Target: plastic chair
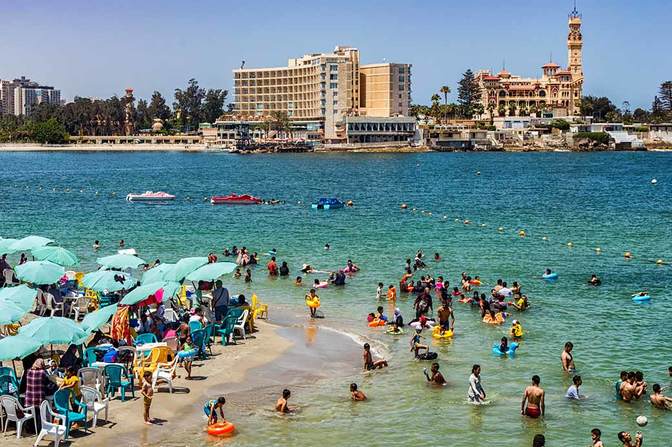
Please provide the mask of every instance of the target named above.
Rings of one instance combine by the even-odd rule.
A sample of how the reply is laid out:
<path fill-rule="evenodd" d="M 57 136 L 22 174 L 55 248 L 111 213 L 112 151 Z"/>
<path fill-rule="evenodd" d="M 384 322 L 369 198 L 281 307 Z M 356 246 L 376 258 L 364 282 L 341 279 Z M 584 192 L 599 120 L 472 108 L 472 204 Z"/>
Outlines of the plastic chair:
<path fill-rule="evenodd" d="M 89 309 L 90 300 L 84 296 L 80 296 L 72 305 L 70 309 L 70 316 L 74 316 L 74 321 L 78 321 L 80 316 L 88 313 Z"/>
<path fill-rule="evenodd" d="M 140 381 L 146 371 L 153 373 L 160 364 L 172 362 L 175 356 L 174 352 L 168 346 L 159 346 L 152 349 L 147 357 L 145 357 L 134 366 L 134 373 Z"/>
<path fill-rule="evenodd" d="M 263 318 L 268 319 L 268 304 L 258 303 L 258 299 L 256 294 L 253 294 L 251 300 L 252 318 Z"/>
<path fill-rule="evenodd" d="M 50 403 L 45 400 L 40 405 L 40 409 L 41 429 L 34 444 L 35 447 L 40 443 L 45 436 L 50 436 L 54 438 L 54 446 L 59 447 L 60 441 L 64 439 L 66 431 L 66 427 L 65 424 L 56 423 L 52 422 L 56 420 L 63 422 L 65 421 L 65 416 L 54 412 L 51 407 Z"/>
<path fill-rule="evenodd" d="M 168 337 L 163 339 L 163 343 L 164 341 L 170 349 L 176 352 L 179 348 L 179 342 L 177 338 L 178 337 Z"/>
<path fill-rule="evenodd" d="M 108 422 L 109 398 L 104 399 L 101 393 L 97 389 L 87 386 L 82 386 L 81 389 L 82 397 L 82 401 L 87 407 L 87 411 L 93 411 L 93 420 L 92 427 L 96 428 L 99 413 L 105 410 L 105 421 Z"/>
<path fill-rule="evenodd" d="M 233 330 L 234 336 L 236 331 L 236 330 L 240 330 L 242 334 L 242 338 L 246 340 L 245 326 L 249 313 L 250 312 L 246 309 L 238 319 L 235 324 Z"/>
<path fill-rule="evenodd" d="M 19 283 L 15 279 L 14 271 L 11 269 L 5 269 L 3 272 L 4 280 L 5 278 L 4 287 L 9 287 Z"/>
<path fill-rule="evenodd" d="M 10 375 L 4 375 L 0 377 L 0 395 L 4 395 L 11 396 L 18 398 L 19 396 L 18 391 L 19 393 L 19 384 L 16 378 Z"/>
<path fill-rule="evenodd" d="M 101 369 L 93 367 L 85 367 L 79 369 L 78 376 L 80 380 L 80 385 L 90 387 L 102 392 L 105 388 L 105 380 L 103 372 Z"/>
<path fill-rule="evenodd" d="M 173 385 L 172 380 L 175 374 L 175 371 L 178 363 L 178 359 L 176 355 L 172 362 L 168 363 L 159 364 L 153 373 L 152 378 L 152 386 L 155 391 L 159 381 L 166 382 L 169 387 L 169 391 L 172 395 L 173 391 Z"/>
<path fill-rule="evenodd" d="M 206 349 L 207 349 L 206 343 L 205 330 L 200 328 L 199 330 L 193 331 L 191 334 L 192 341 L 198 352 L 197 355 L 199 359 L 207 359 Z"/>
<path fill-rule="evenodd" d="M 178 314 L 174 310 L 169 308 L 170 309 L 165 309 L 164 314 L 164 320 L 168 323 L 173 323 L 178 322 L 179 318 Z"/>
<path fill-rule="evenodd" d="M 132 396 L 135 399 L 133 377 L 128 375 L 124 367 L 120 365 L 105 365 L 105 374 L 107 378 L 106 393 L 107 394 L 113 397 L 118 388 L 119 390 L 120 388 L 121 400 L 125 401 L 126 388 L 130 388 Z"/>
<path fill-rule="evenodd" d="M 137 346 L 142 344 L 151 343 L 157 343 L 157 339 L 154 333 L 143 333 L 142 334 L 138 334 L 134 341 L 134 345 Z"/>
<path fill-rule="evenodd" d="M 227 316 L 224 320 L 221 328 L 217 332 L 221 337 L 221 345 L 228 345 L 230 341 L 235 344 L 232 339 L 233 334 L 235 325 L 238 319 L 232 316 Z"/>
<path fill-rule="evenodd" d="M 0 367 L 0 377 L 5 376 L 10 376 L 14 378 L 15 381 L 17 378 L 15 373 L 13 369 L 9 367 L 1 366 Z"/>
<path fill-rule="evenodd" d="M 234 319 L 238 319 L 243 313 L 243 309 L 236 307 L 230 307 L 227 312 L 226 317 L 233 317 Z"/>
<path fill-rule="evenodd" d="M 190 333 L 195 331 L 204 329 L 203 326 L 200 321 L 190 321 L 189 324 Z"/>
<path fill-rule="evenodd" d="M 117 356 L 118 358 L 117 363 L 123 363 L 127 370 L 130 370 L 134 363 L 136 359 L 136 351 L 134 347 L 128 346 L 120 346 L 117 350 Z"/>
<path fill-rule="evenodd" d="M 0 403 L 5 414 L 5 422 L 3 428 L 3 435 L 6 431 L 9 423 L 11 421 L 15 422 L 17 427 L 16 434 L 17 439 L 20 439 L 22 431 L 23 425 L 25 422 L 32 419 L 35 425 L 35 430 L 37 433 L 37 423 L 35 419 L 34 407 L 22 407 L 19 401 L 16 397 L 4 395 L 6 396 L 0 396 Z M 19 412 L 23 412 L 23 417 L 19 417 Z"/>
<path fill-rule="evenodd" d="M 204 328 L 205 332 L 205 340 L 207 348 L 210 353 L 211 357 L 213 355 L 212 350 L 212 345 L 214 341 L 215 331 L 215 326 L 212 322 Z"/>
<path fill-rule="evenodd" d="M 84 424 L 85 430 L 88 429 L 87 418 L 87 406 L 83 403 L 76 400 L 71 390 L 67 389 L 57 390 L 53 397 L 53 400 L 56 411 L 65 416 L 65 423 L 66 429 L 64 439 L 67 439 L 72 425 L 80 422 Z M 73 408 L 79 407 L 79 411 L 69 410 L 71 401 Z"/>
<path fill-rule="evenodd" d="M 96 353 L 96 348 L 94 347 L 90 347 L 85 349 L 84 354 L 84 363 L 86 366 L 90 366 L 94 363 L 98 361 L 98 359 Z"/>

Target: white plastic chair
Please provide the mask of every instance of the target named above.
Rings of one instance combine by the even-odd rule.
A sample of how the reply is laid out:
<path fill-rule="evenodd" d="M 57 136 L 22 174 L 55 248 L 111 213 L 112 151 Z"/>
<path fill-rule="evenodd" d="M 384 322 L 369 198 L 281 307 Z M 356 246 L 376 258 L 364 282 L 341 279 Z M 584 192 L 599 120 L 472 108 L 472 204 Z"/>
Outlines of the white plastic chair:
<path fill-rule="evenodd" d="M 178 362 L 177 355 L 174 360 L 169 364 L 159 364 L 153 373 L 152 382 L 152 387 L 155 391 L 157 388 L 157 382 L 162 381 L 168 383 L 170 393 L 173 394 L 173 385 L 172 381 Z"/>
<path fill-rule="evenodd" d="M 22 431 L 23 425 L 25 422 L 32 419 L 34 423 L 36 432 L 37 430 L 37 424 L 35 418 L 34 407 L 22 407 L 19 401 L 15 397 L 5 395 L 0 397 L 0 402 L 5 413 L 5 419 L 3 429 L 3 435 L 6 431 L 9 423 L 11 421 L 15 422 L 17 427 L 16 432 L 17 439 L 20 439 Z M 18 411 L 23 412 L 23 417 L 19 417 Z"/>
<path fill-rule="evenodd" d="M 5 282 L 4 283 L 4 287 L 8 287 L 18 283 L 15 279 L 14 271 L 11 269 L 3 269 L 3 274 Z"/>
<path fill-rule="evenodd" d="M 39 313 L 40 317 L 44 315 L 48 307 L 47 294 L 39 288 L 38 287 L 36 297 L 35 310 Z"/>
<path fill-rule="evenodd" d="M 92 367 L 84 367 L 79 369 L 78 376 L 80 380 L 80 385 L 90 387 L 102 393 L 105 388 L 104 379 L 105 381 L 103 370 L 98 368 Z"/>
<path fill-rule="evenodd" d="M 61 315 L 64 315 L 64 302 L 57 303 L 55 300 L 53 295 L 49 293 L 44 294 L 46 302 L 46 309 L 50 311 L 50 317 L 53 317 L 56 312 L 59 311 L 61 312 Z"/>
<path fill-rule="evenodd" d="M 70 309 L 70 316 L 74 315 L 74 320 L 79 322 L 79 316 L 88 313 L 89 299 L 84 296 L 80 296 L 72 305 Z"/>
<path fill-rule="evenodd" d="M 172 309 L 169 308 L 164 310 L 164 320 L 168 323 L 172 323 L 176 322 L 180 319 L 179 318 L 176 312 Z"/>
<path fill-rule="evenodd" d="M 65 439 L 66 427 L 64 423 L 66 419 L 65 415 L 58 414 L 53 411 L 49 402 L 45 400 L 41 403 L 40 408 L 41 430 L 34 444 L 34 447 L 38 445 L 45 436 L 50 436 L 54 438 L 54 447 L 58 447 L 61 440 Z M 60 423 L 51 422 L 57 419 Z"/>
<path fill-rule="evenodd" d="M 246 339 L 245 325 L 249 314 L 249 310 L 246 309 L 241 315 L 234 326 L 233 333 L 235 335 L 236 330 L 240 330 L 242 334 L 243 339 Z"/>
<path fill-rule="evenodd" d="M 108 422 L 108 412 L 110 399 L 108 398 L 103 399 L 102 393 L 93 387 L 83 386 L 80 388 L 82 396 L 82 402 L 87 405 L 87 411 L 93 411 L 93 422 L 92 426 L 96 428 L 99 413 L 105 410 L 105 421 Z"/>

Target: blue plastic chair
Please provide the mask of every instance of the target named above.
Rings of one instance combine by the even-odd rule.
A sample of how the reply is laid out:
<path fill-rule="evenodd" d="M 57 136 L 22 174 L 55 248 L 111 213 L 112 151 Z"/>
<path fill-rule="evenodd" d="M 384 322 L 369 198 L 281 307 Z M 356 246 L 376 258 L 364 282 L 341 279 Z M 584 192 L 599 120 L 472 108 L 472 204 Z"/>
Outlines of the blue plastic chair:
<path fill-rule="evenodd" d="M 148 343 L 156 343 L 157 341 L 155 334 L 151 333 L 138 334 L 134 341 L 134 343 L 136 346 Z"/>
<path fill-rule="evenodd" d="M 132 396 L 135 399 L 133 377 L 129 377 L 124 367 L 120 365 L 105 365 L 105 372 L 107 379 L 106 394 L 113 396 L 119 388 L 122 402 L 125 401 L 126 388 L 130 388 Z"/>
<path fill-rule="evenodd" d="M 2 375 L 0 378 L 0 395 L 7 395 L 12 396 L 18 399 L 19 397 L 19 384 L 17 380 L 13 376 L 9 375 Z"/>
<path fill-rule="evenodd" d="M 206 359 L 207 357 L 206 348 L 207 350 L 206 339 L 206 335 L 205 330 L 201 329 L 192 332 L 191 335 L 192 341 L 198 352 L 197 355 L 199 359 Z"/>
<path fill-rule="evenodd" d="M 189 325 L 190 332 L 192 332 L 203 329 L 203 328 L 202 324 L 198 321 L 191 321 L 190 320 Z"/>
<path fill-rule="evenodd" d="M 234 331 L 234 327 L 238 319 L 237 317 L 227 315 L 222 324 L 221 328 L 217 332 L 221 337 L 221 345 L 228 345 L 231 337 Z M 233 341 L 232 344 L 236 344 Z"/>
<path fill-rule="evenodd" d="M 87 416 L 87 405 L 78 401 L 72 395 L 72 391 L 68 389 L 56 391 L 53 397 L 54 405 L 56 409 L 56 412 L 65 416 L 65 422 L 66 430 L 64 439 L 67 439 L 70 431 L 71 425 L 82 422 L 86 431 L 88 429 Z M 73 407 L 78 407 L 79 411 L 70 410 L 70 403 L 72 400 Z"/>
<path fill-rule="evenodd" d="M 84 362 L 85 366 L 87 366 L 91 367 L 94 363 L 98 361 L 98 359 L 96 353 L 97 348 L 95 347 L 90 347 L 85 349 Z"/>

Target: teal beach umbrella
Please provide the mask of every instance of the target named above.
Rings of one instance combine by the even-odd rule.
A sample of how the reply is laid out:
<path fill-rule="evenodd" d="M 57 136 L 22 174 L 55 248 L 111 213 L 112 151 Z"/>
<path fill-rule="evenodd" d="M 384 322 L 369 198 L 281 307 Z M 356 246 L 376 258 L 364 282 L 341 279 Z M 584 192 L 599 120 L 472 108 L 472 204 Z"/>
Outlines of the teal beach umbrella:
<path fill-rule="evenodd" d="M 10 336 L 0 339 L 0 361 L 6 361 L 18 359 L 22 359 L 38 350 L 42 344 L 38 341 L 32 338 L 27 337 L 20 335 L 15 336 Z"/>
<path fill-rule="evenodd" d="M 209 262 L 207 257 L 187 257 L 189 258 L 184 258 L 178 261 L 175 266 L 168 271 L 163 278 L 169 281 L 182 281 L 188 275 Z"/>
<path fill-rule="evenodd" d="M 45 246 L 55 241 L 41 236 L 31 235 L 18 240 L 10 245 L 9 249 L 12 250 L 8 253 L 14 253 L 22 251 L 29 251 L 39 247 Z"/>
<path fill-rule="evenodd" d="M 6 301 L 0 301 L 0 325 L 13 324 L 20 321 L 27 312 L 27 310 L 22 308 L 17 304 L 12 302 Z"/>
<path fill-rule="evenodd" d="M 176 264 L 159 264 L 159 265 L 148 270 L 143 273 L 142 279 L 142 283 L 150 283 L 155 282 L 162 281 L 166 279 L 165 277 L 167 274 Z"/>
<path fill-rule="evenodd" d="M 17 243 L 17 239 L 0 239 L 0 255 L 5 254 L 10 254 L 14 252 L 10 250 L 11 245 L 13 245 L 16 241 Z"/>
<path fill-rule="evenodd" d="M 63 267 L 48 261 L 30 261 L 15 267 L 15 270 L 17 278 L 23 281 L 41 285 L 54 284 L 64 275 L 65 271 Z"/>
<path fill-rule="evenodd" d="M 164 299 L 170 298 L 177 295 L 178 291 L 180 290 L 181 286 L 178 282 L 174 282 L 170 281 L 169 282 L 165 282 L 163 288 L 164 293 L 163 296 Z"/>
<path fill-rule="evenodd" d="M 235 263 L 227 262 L 220 262 L 218 263 L 209 263 L 199 268 L 186 276 L 186 279 L 190 281 L 212 281 L 226 274 L 232 273 L 236 269 L 237 265 Z"/>
<path fill-rule="evenodd" d="M 35 259 L 40 260 L 49 261 L 62 266 L 75 266 L 79 264 L 79 259 L 74 253 L 64 248 L 56 246 L 43 246 L 31 250 L 32 255 Z"/>
<path fill-rule="evenodd" d="M 130 268 L 134 269 L 141 265 L 147 263 L 142 259 L 134 255 L 120 254 L 116 254 L 96 259 L 96 262 L 102 266 L 106 268 L 126 269 Z"/>
<path fill-rule="evenodd" d="M 0 302 L 10 302 L 15 304 L 24 309 L 29 310 L 33 307 L 34 301 L 37 295 L 37 291 L 24 284 L 14 287 L 10 287 L 0 288 Z"/>
<path fill-rule="evenodd" d="M 116 312 L 118 308 L 118 304 L 113 304 L 101 308 L 97 310 L 86 315 L 80 324 L 83 329 L 88 332 L 94 331 L 98 329 L 102 326 L 109 322 L 109 321 Z"/>
<path fill-rule="evenodd" d="M 129 275 L 123 272 L 107 270 L 101 270 L 89 273 L 84 276 L 83 281 L 84 286 L 95 291 L 101 292 L 105 290 L 112 292 L 130 288 L 135 284 L 135 280 Z M 124 281 L 120 282 L 115 279 L 115 277 L 123 277 Z"/>
<path fill-rule="evenodd" d="M 140 285 L 131 291 L 121 300 L 120 304 L 125 305 L 134 305 L 146 299 L 151 295 L 155 294 L 158 290 L 162 289 L 166 282 L 156 282 L 144 285 Z"/>
<path fill-rule="evenodd" d="M 19 335 L 29 337 L 37 341 L 42 344 L 71 344 L 87 336 L 85 331 L 71 319 L 60 317 L 41 317 L 33 320 L 28 324 L 19 329 Z"/>

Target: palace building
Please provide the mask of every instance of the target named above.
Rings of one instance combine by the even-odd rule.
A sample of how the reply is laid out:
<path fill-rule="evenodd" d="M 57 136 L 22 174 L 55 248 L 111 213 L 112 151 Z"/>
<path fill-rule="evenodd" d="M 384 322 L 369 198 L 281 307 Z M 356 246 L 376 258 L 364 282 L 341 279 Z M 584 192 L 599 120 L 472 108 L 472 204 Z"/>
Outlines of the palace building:
<path fill-rule="evenodd" d="M 529 78 L 513 75 L 504 69 L 495 75 L 487 70 L 480 70 L 476 78 L 481 90 L 481 99 L 486 117 L 491 118 L 498 116 L 522 116 L 534 114 L 538 116 L 572 116 L 580 114 L 580 104 L 582 99 L 584 78 L 582 60 L 582 51 L 581 16 L 575 7 L 569 15 L 568 54 L 568 66 L 564 68 L 551 61 L 542 66 L 543 73 L 540 78 Z"/>

